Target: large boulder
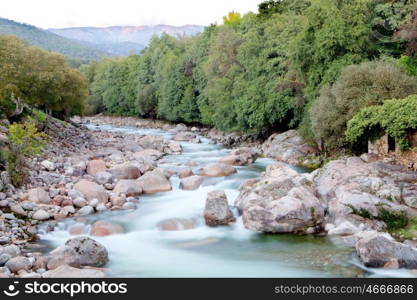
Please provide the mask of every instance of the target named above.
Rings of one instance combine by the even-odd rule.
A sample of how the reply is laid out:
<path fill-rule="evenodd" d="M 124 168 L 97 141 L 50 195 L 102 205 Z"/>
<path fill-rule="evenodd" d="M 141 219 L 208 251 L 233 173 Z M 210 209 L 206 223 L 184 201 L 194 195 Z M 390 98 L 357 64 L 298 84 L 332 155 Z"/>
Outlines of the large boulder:
<path fill-rule="evenodd" d="M 72 238 L 66 242 L 64 247 L 61 253 L 62 253 L 65 263 L 69 262 L 74 266 L 87 266 L 100 267 L 104 265 L 108 262 L 108 253 L 106 249 L 103 245 L 91 238 L 84 236 Z"/>
<path fill-rule="evenodd" d="M 102 185 L 109 184 L 113 183 L 114 179 L 114 175 L 109 172 L 99 172 L 95 174 L 95 179 L 97 183 Z"/>
<path fill-rule="evenodd" d="M 224 191 L 219 190 L 209 192 L 207 196 L 206 203 L 204 211 L 204 218 L 207 225 L 210 226 L 227 225 L 235 221 L 235 219 L 229 207 L 227 198 Z"/>
<path fill-rule="evenodd" d="M 118 181 L 113 191 L 115 193 L 119 194 L 123 194 L 127 196 L 137 196 L 141 194 L 142 193 L 142 189 L 140 184 L 135 180 L 125 179 Z"/>
<path fill-rule="evenodd" d="M 146 173 L 137 180 L 137 182 L 142 189 L 143 193 L 148 194 L 154 194 L 154 193 L 170 191 L 172 188 L 170 183 L 167 179 L 162 171 L 158 169 Z"/>
<path fill-rule="evenodd" d="M 186 177 L 180 180 L 180 188 L 184 190 L 194 190 L 199 188 L 202 183 L 204 178 L 202 176 L 194 175 L 195 176 Z"/>
<path fill-rule="evenodd" d="M 151 136 L 147 135 L 149 136 L 145 136 L 141 137 L 138 141 L 138 144 L 144 149 L 151 149 L 158 150 L 161 152 L 163 151 L 164 145 L 165 144 L 162 136 Z"/>
<path fill-rule="evenodd" d="M 9 259 L 5 265 L 11 272 L 16 273 L 21 270 L 29 271 L 32 267 L 33 264 L 29 258 L 22 256 L 19 256 Z"/>
<path fill-rule="evenodd" d="M 182 147 L 180 143 L 176 141 L 171 141 L 173 140 L 169 141 L 168 146 L 171 151 L 175 153 L 180 153 L 182 151 Z"/>
<path fill-rule="evenodd" d="M 140 177 L 141 173 L 140 169 L 136 166 L 128 164 L 120 166 L 111 169 L 109 171 L 112 175 L 118 179 L 136 179 Z"/>
<path fill-rule="evenodd" d="M 102 271 L 98 269 L 84 269 L 74 268 L 70 266 L 64 264 L 52 270 L 43 273 L 42 276 L 44 278 L 104 278 L 106 274 Z"/>
<path fill-rule="evenodd" d="M 105 189 L 100 185 L 94 182 L 87 180 L 83 179 L 74 185 L 74 189 L 82 193 L 85 199 L 89 201 L 96 199 L 101 203 L 107 203 L 108 201 L 108 194 L 107 194 Z"/>
<path fill-rule="evenodd" d="M 95 176 L 97 173 L 106 171 L 106 165 L 104 161 L 100 159 L 95 159 L 97 160 L 92 160 L 87 163 L 87 173 L 92 176 Z"/>
<path fill-rule="evenodd" d="M 316 197 L 313 183 L 304 176 L 298 173 L 289 167 L 279 163 L 268 167 L 264 176 L 257 182 L 247 185 L 242 186 L 241 191 L 234 204 L 242 214 L 244 225 L 248 229 L 260 232 L 277 233 L 314 233 L 322 230 L 324 219 L 326 205 Z"/>
<path fill-rule="evenodd" d="M 235 168 L 229 165 L 218 163 L 211 163 L 202 169 L 200 175 L 204 176 L 213 177 L 219 177 L 228 176 L 232 174 L 237 172 Z"/>
<path fill-rule="evenodd" d="M 356 250 L 362 262 L 368 267 L 378 268 L 383 267 L 391 267 L 395 266 L 398 268 L 417 269 L 417 250 L 416 248 L 396 241 L 388 235 L 375 232 L 365 232 L 356 244 Z"/>
<path fill-rule="evenodd" d="M 32 216 L 32 217 L 34 220 L 38 220 L 41 221 L 46 220 L 50 218 L 50 214 L 46 211 L 42 209 L 40 209 L 36 211 Z"/>
<path fill-rule="evenodd" d="M 255 150 L 247 147 L 241 147 L 243 148 L 236 149 L 231 152 L 228 156 L 222 158 L 219 162 L 225 164 L 237 166 L 241 166 L 251 164 L 255 162 L 259 155 L 258 151 Z"/>
<path fill-rule="evenodd" d="M 407 209 L 402 200 L 409 199 L 417 196 L 417 190 L 411 182 L 417 179 L 417 175 L 403 170 L 399 167 L 388 165 L 380 162 L 374 163 L 367 163 L 357 157 L 352 157 L 329 162 L 320 169 L 314 171 L 311 175 L 319 197 L 328 203 L 328 212 L 326 218 L 327 223 L 337 226 L 347 221 L 358 227 L 365 224 L 364 219 L 357 219 L 357 212 L 361 212 L 370 216 L 377 217 L 382 209 L 393 211 L 406 211 Z M 375 229 L 381 228 L 380 222 L 373 220 L 367 219 L 364 230 Z"/>
<path fill-rule="evenodd" d="M 265 156 L 294 165 L 298 165 L 300 163 L 300 159 L 302 159 L 309 155 L 315 154 L 317 151 L 317 149 L 305 142 L 303 138 L 300 136 L 296 130 L 290 130 L 283 133 L 271 135 L 262 145 L 262 149 Z"/>
<path fill-rule="evenodd" d="M 106 221 L 97 221 L 92 224 L 90 232 L 91 235 L 101 237 L 116 234 L 124 233 L 124 229 L 121 225 L 113 223 Z"/>
<path fill-rule="evenodd" d="M 28 192 L 28 200 L 32 202 L 44 204 L 50 204 L 52 201 L 48 193 L 42 188 L 33 188 L 35 189 L 30 189 Z"/>

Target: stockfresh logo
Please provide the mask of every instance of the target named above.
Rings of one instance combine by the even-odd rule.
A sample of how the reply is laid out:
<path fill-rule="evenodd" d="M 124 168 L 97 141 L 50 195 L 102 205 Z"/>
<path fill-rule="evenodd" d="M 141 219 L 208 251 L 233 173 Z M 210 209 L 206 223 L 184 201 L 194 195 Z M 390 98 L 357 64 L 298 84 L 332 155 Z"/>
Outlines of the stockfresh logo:
<path fill-rule="evenodd" d="M 10 297 L 12 297 L 16 296 L 21 292 L 17 289 L 17 285 L 20 283 L 18 281 L 14 281 L 14 283 L 9 285 L 6 290 L 3 291 L 4 294 Z"/>

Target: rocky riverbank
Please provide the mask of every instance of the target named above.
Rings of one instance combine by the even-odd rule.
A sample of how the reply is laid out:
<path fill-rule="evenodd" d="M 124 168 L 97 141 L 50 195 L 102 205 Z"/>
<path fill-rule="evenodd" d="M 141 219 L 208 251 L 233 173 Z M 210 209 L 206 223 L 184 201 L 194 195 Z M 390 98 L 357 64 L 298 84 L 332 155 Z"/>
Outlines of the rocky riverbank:
<path fill-rule="evenodd" d="M 26 250 L 28 243 L 36 239 L 37 225 L 48 222 L 52 231 L 55 224 L 65 218 L 74 218 L 77 222 L 69 231 L 74 235 L 104 236 L 124 232 L 124 228 L 110 222 L 97 221 L 90 227 L 85 226 L 84 216 L 105 211 L 135 209 L 141 194 L 168 192 L 172 189 L 169 179 L 177 171 L 158 167 L 158 162 L 167 154 L 181 153 L 182 149 L 180 142 L 200 143 L 198 135 L 217 136 L 217 141 L 228 135 L 205 129 L 132 118 L 118 118 L 98 116 L 75 121 L 102 124 L 163 129 L 172 134 L 172 139 L 166 141 L 160 136 L 144 136 L 89 130 L 84 127 L 58 123 L 51 125 L 50 136 L 61 132 L 51 140 L 42 157 L 33 160 L 28 184 L 19 189 L 11 187 L 4 173 L 1 177 L 3 185 L 9 187 L 8 191 L 0 193 L 0 277 L 105 277 L 104 266 L 108 259 L 107 251 L 101 244 L 88 237 L 76 237 L 69 240 L 64 246 L 46 254 Z M 296 164 L 315 157 L 316 149 L 306 143 L 293 130 L 280 134 L 275 134 L 262 143 L 243 139 L 236 143 L 234 138 L 226 138 L 227 144 L 240 146 L 216 163 L 207 164 L 196 174 L 185 164 L 178 174 L 181 189 L 194 190 L 200 186 L 204 177 L 224 177 L 236 173 L 236 166 L 251 165 L 260 154 L 282 161 L 269 166 L 261 177 L 248 180 L 243 184 L 235 203 L 243 219 L 244 226 L 252 231 L 270 233 L 315 234 L 326 234 L 337 237 L 335 241 L 349 244 L 356 249 L 359 257 L 366 266 L 417 269 L 417 251 L 415 241 L 395 236 L 397 240 L 386 232 L 396 219 L 416 217 L 417 213 L 417 173 L 379 161 L 369 163 L 357 157 L 345 158 L 329 162 L 323 167 L 311 173 L 298 173 L 284 163 Z M 228 204 L 226 195 L 221 191 L 208 193 L 205 211 L 201 213 L 208 226 L 226 226 L 236 220 Z M 181 221 L 167 227 L 189 226 Z"/>

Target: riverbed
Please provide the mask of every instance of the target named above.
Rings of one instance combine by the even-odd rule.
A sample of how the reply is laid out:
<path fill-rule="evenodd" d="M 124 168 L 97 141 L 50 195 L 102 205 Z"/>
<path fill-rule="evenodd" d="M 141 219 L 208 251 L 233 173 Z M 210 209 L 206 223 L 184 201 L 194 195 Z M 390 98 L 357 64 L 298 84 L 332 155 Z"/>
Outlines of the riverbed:
<path fill-rule="evenodd" d="M 364 268 L 359 262 L 352 248 L 324 236 L 272 235 L 259 234 L 245 229 L 237 211 L 233 210 L 237 221 L 229 226 L 209 227 L 204 224 L 203 213 L 206 197 L 209 191 L 220 189 L 225 191 L 231 206 L 239 193 L 238 187 L 247 179 L 260 177 L 266 166 L 275 162 L 267 158 L 260 158 L 250 166 L 237 167 L 238 172 L 228 177 L 206 178 L 199 190 L 185 191 L 179 188 L 180 180 L 176 174 L 170 178 L 173 189 L 169 192 L 140 196 L 136 211 L 110 211 L 86 217 L 89 224 L 97 220 L 105 220 L 120 224 L 124 227 L 125 233 L 102 237 L 93 237 L 107 248 L 110 260 L 106 267 L 108 276 L 115 277 L 352 277 L 375 276 L 411 276 L 403 271 L 377 271 Z M 167 155 L 158 162 L 159 167 L 178 171 L 191 164 L 194 173 L 198 174 L 200 168 L 227 155 L 231 150 L 200 136 L 201 143 L 195 144 L 181 141 L 183 152 L 179 154 Z M 54 231 L 41 233 L 41 242 L 48 251 L 63 244 L 71 237 L 68 230 L 76 221 L 72 219 L 67 219 L 58 224 Z M 89 124 L 88 129 L 115 132 L 119 134 L 159 135 L 169 140 L 174 134 L 164 130 Z M 194 224 L 192 229 L 167 231 L 160 228 L 161 222 L 172 219 L 188 220 Z M 307 170 L 296 169 L 301 173 Z"/>

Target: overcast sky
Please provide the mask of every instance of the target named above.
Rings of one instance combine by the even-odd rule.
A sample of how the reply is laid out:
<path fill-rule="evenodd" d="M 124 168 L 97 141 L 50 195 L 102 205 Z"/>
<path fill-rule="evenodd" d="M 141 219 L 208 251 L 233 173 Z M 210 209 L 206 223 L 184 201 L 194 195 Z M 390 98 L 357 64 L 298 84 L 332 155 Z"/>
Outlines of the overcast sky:
<path fill-rule="evenodd" d="M 221 23 L 223 15 L 232 10 L 242 13 L 257 10 L 257 4 L 263 0 L 0 0 L 0 17 L 34 25 L 43 28 L 56 28 L 90 26 L 135 25 L 153 25 L 157 24 L 180 25 L 190 24 L 205 25 L 216 22 Z"/>

